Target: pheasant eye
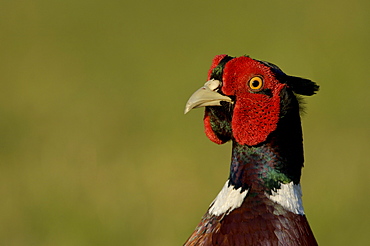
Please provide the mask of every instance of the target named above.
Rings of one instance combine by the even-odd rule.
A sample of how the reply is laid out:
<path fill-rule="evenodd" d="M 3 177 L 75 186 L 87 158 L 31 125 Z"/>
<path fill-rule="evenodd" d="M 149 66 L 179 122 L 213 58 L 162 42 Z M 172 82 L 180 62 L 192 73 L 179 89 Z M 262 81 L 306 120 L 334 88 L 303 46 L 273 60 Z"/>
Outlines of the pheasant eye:
<path fill-rule="evenodd" d="M 249 88 L 253 91 L 260 91 L 262 89 L 263 85 L 263 79 L 260 77 L 258 76 L 254 76 L 256 77 L 252 77 L 249 81 L 248 84 Z"/>

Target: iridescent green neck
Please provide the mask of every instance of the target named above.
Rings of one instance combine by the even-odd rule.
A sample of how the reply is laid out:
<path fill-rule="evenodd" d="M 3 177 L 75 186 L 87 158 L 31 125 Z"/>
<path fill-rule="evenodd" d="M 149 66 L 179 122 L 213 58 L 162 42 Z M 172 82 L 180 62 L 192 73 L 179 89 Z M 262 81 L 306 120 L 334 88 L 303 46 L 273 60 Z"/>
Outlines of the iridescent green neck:
<path fill-rule="evenodd" d="M 264 142 L 254 146 L 241 145 L 233 139 L 232 157 L 230 171 L 230 180 L 232 184 L 243 189 L 251 188 L 257 191 L 272 192 L 270 191 L 280 188 L 280 183 L 288 183 L 292 181 L 296 184 L 300 183 L 301 170 L 303 166 L 304 159 L 303 154 L 303 144 L 301 124 L 298 103 L 294 96 L 289 100 L 282 100 L 282 110 L 279 122 L 276 130 L 272 132 Z"/>

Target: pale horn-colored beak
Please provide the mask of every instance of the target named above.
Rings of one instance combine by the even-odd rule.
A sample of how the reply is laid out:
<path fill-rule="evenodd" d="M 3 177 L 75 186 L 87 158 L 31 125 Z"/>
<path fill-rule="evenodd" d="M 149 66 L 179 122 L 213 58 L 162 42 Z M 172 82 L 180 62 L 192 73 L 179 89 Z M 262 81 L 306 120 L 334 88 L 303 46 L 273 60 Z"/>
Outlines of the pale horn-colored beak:
<path fill-rule="evenodd" d="M 196 108 L 208 106 L 221 106 L 220 101 L 232 102 L 231 98 L 228 97 L 223 95 L 217 92 L 221 84 L 221 82 L 213 79 L 206 82 L 203 87 L 202 87 L 192 94 L 192 95 L 187 102 L 186 105 L 185 109 L 184 114 L 188 113 L 191 109 Z"/>

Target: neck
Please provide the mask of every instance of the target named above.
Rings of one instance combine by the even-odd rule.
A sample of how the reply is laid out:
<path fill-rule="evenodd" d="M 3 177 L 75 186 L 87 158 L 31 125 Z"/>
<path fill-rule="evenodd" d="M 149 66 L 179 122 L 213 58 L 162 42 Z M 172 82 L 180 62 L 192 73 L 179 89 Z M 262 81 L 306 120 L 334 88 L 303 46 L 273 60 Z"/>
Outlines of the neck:
<path fill-rule="evenodd" d="M 299 184 L 304 160 L 303 157 L 303 149 L 301 125 L 298 106 L 294 110 L 290 110 L 281 117 L 276 130 L 270 134 L 266 141 L 255 146 L 242 145 L 233 140 L 232 156 L 229 181 L 234 185 L 236 189 L 241 188 L 250 192 L 266 192 L 270 194 L 280 188 L 281 184 L 287 184 L 291 182 L 295 184 Z"/>

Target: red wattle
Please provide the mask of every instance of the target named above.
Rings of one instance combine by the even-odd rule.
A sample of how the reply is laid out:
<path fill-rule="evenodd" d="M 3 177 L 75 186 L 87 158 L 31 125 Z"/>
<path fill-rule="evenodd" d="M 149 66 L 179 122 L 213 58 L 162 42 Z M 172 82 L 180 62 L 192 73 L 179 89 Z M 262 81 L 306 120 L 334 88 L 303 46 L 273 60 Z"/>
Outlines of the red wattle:
<path fill-rule="evenodd" d="M 277 100 L 273 97 L 271 103 L 267 105 L 265 104 L 256 103 L 253 101 L 246 105 L 241 102 L 237 102 L 234 108 L 234 112 L 232 121 L 233 135 L 236 141 L 240 144 L 245 144 L 251 146 L 264 142 L 272 131 L 276 130 L 279 119 L 280 107 L 280 100 Z"/>
<path fill-rule="evenodd" d="M 280 115 L 280 91 L 285 85 L 278 82 L 267 66 L 248 57 L 237 57 L 230 61 L 225 65 L 223 77 L 223 85 L 222 90 L 225 95 L 231 95 L 235 96 L 236 100 L 232 118 L 232 123 L 233 135 L 236 141 L 241 144 L 245 144 L 250 146 L 258 144 L 266 140 L 268 136 L 272 131 L 276 130 Z M 248 87 L 248 81 L 255 76 L 261 76 L 264 80 L 264 89 L 270 90 L 271 96 L 251 91 Z"/>
<path fill-rule="evenodd" d="M 214 57 L 212 64 L 208 72 L 208 75 L 207 80 L 210 80 L 210 77 L 212 72 L 215 67 L 217 67 L 217 66 L 223 58 L 227 56 L 228 55 L 223 54 L 222 55 L 218 55 Z"/>
<path fill-rule="evenodd" d="M 212 141 L 217 144 L 222 144 L 226 142 L 221 140 L 217 137 L 217 136 L 213 130 L 211 126 L 210 120 L 210 116 L 206 111 L 204 118 L 204 127 L 206 136 Z"/>

